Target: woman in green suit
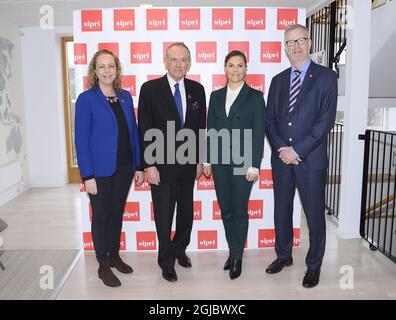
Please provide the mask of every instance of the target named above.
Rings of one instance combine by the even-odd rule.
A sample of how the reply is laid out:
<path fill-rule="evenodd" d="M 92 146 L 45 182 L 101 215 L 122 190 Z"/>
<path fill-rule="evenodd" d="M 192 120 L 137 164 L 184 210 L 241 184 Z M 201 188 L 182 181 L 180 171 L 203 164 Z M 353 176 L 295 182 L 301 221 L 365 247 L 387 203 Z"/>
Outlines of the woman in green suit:
<path fill-rule="evenodd" d="M 229 256 L 224 266 L 224 270 L 229 270 L 230 279 L 234 279 L 240 276 L 242 268 L 242 258 L 248 231 L 248 203 L 253 183 L 258 179 L 264 144 L 265 128 L 265 104 L 262 92 L 254 89 L 247 85 L 245 81 L 247 66 L 246 56 L 241 52 L 236 50 L 229 53 L 225 58 L 224 70 L 229 81 L 225 87 L 211 93 L 209 105 L 207 124 L 208 132 L 208 162 L 204 167 L 204 173 L 207 178 L 213 174 L 216 193 L 221 211 L 222 219 L 229 248 Z M 221 131 L 220 136 L 227 132 L 230 138 L 228 143 L 227 138 L 217 139 L 217 143 L 213 143 L 212 133 Z M 238 159 L 233 156 L 233 150 L 239 150 L 238 155 L 245 153 L 244 158 L 249 163 L 239 163 Z M 232 137 L 237 133 L 238 139 Z"/>

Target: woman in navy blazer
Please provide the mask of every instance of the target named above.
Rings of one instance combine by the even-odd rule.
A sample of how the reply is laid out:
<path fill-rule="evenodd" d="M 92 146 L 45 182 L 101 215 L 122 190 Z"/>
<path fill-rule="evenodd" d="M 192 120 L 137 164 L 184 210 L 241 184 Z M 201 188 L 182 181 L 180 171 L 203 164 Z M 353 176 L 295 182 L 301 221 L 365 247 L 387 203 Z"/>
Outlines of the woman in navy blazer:
<path fill-rule="evenodd" d="M 105 285 L 113 287 L 122 285 L 119 280 L 112 271 L 110 267 L 115 267 L 120 273 L 133 273 L 132 268 L 121 260 L 119 253 L 122 224 L 122 218 L 127 197 L 134 174 L 137 186 L 142 183 L 144 175 L 142 171 L 136 171 L 140 165 L 140 153 L 138 131 L 133 106 L 133 101 L 130 93 L 121 88 L 121 65 L 117 56 L 109 50 L 104 49 L 96 52 L 90 63 L 88 73 L 91 89 L 80 94 L 76 102 L 75 125 L 75 143 L 80 174 L 90 199 L 92 210 L 92 237 L 99 266 L 98 275 Z"/>

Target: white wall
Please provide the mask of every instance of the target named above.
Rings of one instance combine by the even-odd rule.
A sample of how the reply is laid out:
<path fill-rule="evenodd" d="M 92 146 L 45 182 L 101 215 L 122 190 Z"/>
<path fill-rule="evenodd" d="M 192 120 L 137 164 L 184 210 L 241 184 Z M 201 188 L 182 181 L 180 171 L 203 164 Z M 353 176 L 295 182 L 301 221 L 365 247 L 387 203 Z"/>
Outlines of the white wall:
<path fill-rule="evenodd" d="M 369 96 L 375 98 L 396 97 L 396 65 L 395 61 L 396 43 L 396 1 L 391 1 L 390 3 L 372 11 L 371 27 L 371 31 L 370 70 L 370 83 Z"/>
<path fill-rule="evenodd" d="M 27 143 L 28 147 L 30 179 L 32 187 L 50 187 L 63 186 L 68 183 L 67 170 L 64 112 L 63 97 L 61 55 L 61 47 L 60 36 L 65 35 L 72 35 L 72 27 L 57 27 L 52 30 L 43 30 L 38 27 L 20 28 L 21 36 L 21 44 L 24 94 L 27 126 Z"/>
<path fill-rule="evenodd" d="M 24 112 L 22 77 L 20 39 L 17 27 L 12 20 L 6 17 L 2 17 L 0 21 L 0 36 L 10 41 L 14 45 L 12 49 L 12 57 L 10 57 L 11 71 L 12 76 L 7 82 L 5 90 L 6 90 L 11 107 L 7 111 L 14 115 L 18 118 L 18 125 L 22 138 L 22 145 L 19 153 L 17 154 L 12 150 L 8 152 L 3 148 L 0 149 L 2 161 L 0 168 L 0 206 L 12 199 L 24 191 L 29 187 L 29 176 L 27 158 L 26 132 L 25 127 L 26 120 Z M 2 146 L 5 144 L 5 135 L 9 136 L 7 126 L 3 126 L 2 135 L 0 138 Z M 5 109 L 5 100 L 3 100 L 2 109 L 3 113 Z"/>

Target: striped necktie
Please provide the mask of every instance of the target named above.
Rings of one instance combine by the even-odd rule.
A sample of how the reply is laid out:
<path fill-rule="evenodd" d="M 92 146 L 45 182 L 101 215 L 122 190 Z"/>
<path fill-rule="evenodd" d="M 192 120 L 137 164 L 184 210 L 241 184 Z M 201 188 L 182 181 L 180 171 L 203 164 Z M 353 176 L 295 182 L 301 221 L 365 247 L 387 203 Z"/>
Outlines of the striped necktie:
<path fill-rule="evenodd" d="M 289 112 L 292 112 L 294 108 L 295 102 L 296 104 L 298 94 L 300 91 L 300 77 L 301 71 L 297 70 L 294 70 L 294 76 L 292 80 L 291 88 L 290 89 L 289 101 L 290 109 L 289 107 Z"/>

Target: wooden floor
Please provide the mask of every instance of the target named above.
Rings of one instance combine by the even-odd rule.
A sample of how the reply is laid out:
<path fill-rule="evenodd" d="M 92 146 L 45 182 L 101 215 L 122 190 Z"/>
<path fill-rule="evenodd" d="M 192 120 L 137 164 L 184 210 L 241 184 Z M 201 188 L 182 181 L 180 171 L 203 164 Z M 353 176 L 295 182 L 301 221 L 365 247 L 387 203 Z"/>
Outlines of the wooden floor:
<path fill-rule="evenodd" d="M 58 295 L 79 256 L 80 250 L 75 249 L 65 250 L 67 249 L 60 250 L 53 249 L 49 250 L 11 250 L 1 251 L 0 260 L 3 264 L 5 269 L 0 272 L 0 300 L 54 300 Z"/>
<path fill-rule="evenodd" d="M 366 242 L 360 239 L 344 240 L 337 237 L 336 232 L 337 228 L 332 218 L 328 216 L 327 227 L 327 243 L 320 284 L 312 289 L 304 289 L 301 284 L 305 269 L 305 257 L 308 241 L 305 220 L 302 218 L 301 245 L 293 251 L 294 265 L 275 275 L 265 274 L 265 268 L 275 257 L 274 250 L 249 250 L 245 252 L 242 277 L 231 281 L 227 273 L 221 269 L 228 255 L 226 251 L 189 252 L 194 268 L 184 269 L 177 265 L 176 270 L 180 280 L 175 283 L 169 283 L 162 279 L 159 267 L 156 262 L 156 253 L 121 253 L 125 260 L 133 266 L 135 272 L 131 275 L 124 275 L 117 273 L 122 283 L 120 288 L 107 288 L 97 277 L 97 263 L 93 253 L 82 253 L 66 279 L 63 286 L 56 298 L 61 299 L 283 299 L 396 299 L 396 265 L 380 253 L 370 251 Z M 2 232 L 3 250 L 42 250 L 57 249 L 60 253 L 81 248 L 80 200 L 78 185 L 69 185 L 63 188 L 45 189 L 32 189 L 0 208 L 0 217 L 8 222 L 9 228 Z M 345 281 L 345 270 L 348 270 L 349 281 Z"/>

